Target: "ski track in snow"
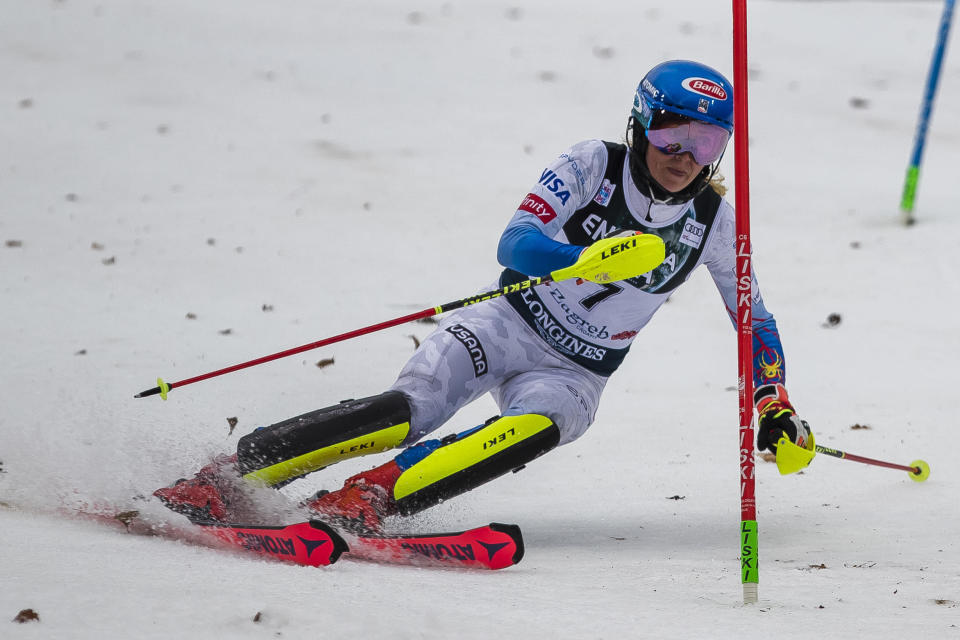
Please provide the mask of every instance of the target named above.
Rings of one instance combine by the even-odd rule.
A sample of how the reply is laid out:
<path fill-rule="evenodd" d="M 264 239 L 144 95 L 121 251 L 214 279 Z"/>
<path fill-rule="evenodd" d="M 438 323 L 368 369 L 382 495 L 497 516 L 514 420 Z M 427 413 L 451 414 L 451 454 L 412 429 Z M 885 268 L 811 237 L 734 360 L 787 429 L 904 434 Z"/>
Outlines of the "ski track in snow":
<path fill-rule="evenodd" d="M 760 604 L 740 605 L 736 359 L 735 337 L 707 273 L 696 274 L 646 328 L 609 386 L 595 424 L 584 438 L 503 479 L 418 517 L 415 528 L 455 530 L 494 521 L 519 523 L 527 551 L 521 565 L 494 573 L 427 570 L 347 561 L 325 569 L 299 568 L 61 517 L 62 505 L 125 501 L 190 473 L 251 429 L 344 399 L 377 393 L 387 386 L 430 325 L 412 324 L 174 391 L 169 400 L 131 398 L 160 376 L 177 380 L 468 295 L 496 278 L 495 241 L 543 165 L 579 139 L 620 139 L 636 85 L 644 71 L 663 59 L 693 57 L 732 75 L 729 2 L 473 3 L 226 2 L 62 0 L 37 3 L 9 2 L 0 26 L 0 138 L 0 291 L 4 362 L 0 390 L 0 638 L 344 638 L 625 638 L 960 638 L 960 475 L 954 411 L 958 261 L 952 239 L 960 230 L 954 169 L 960 162 L 960 45 L 955 24 L 922 166 L 915 228 L 899 226 L 897 207 L 941 7 L 940 2 L 750 2 L 751 208 L 756 269 L 783 336 L 792 399 L 823 445 L 903 464 L 924 457 L 933 469 L 928 483 L 913 483 L 906 474 L 819 456 L 802 474 L 781 478 L 770 463 L 758 462 Z M 283 489 L 292 499 L 338 485 L 371 460 L 345 463 Z M 478 424 L 496 411 L 484 398 L 460 413 L 440 434 Z M 39 613 L 40 622 L 10 622 L 26 607 Z M 722 164 L 732 187 L 733 149 Z"/>

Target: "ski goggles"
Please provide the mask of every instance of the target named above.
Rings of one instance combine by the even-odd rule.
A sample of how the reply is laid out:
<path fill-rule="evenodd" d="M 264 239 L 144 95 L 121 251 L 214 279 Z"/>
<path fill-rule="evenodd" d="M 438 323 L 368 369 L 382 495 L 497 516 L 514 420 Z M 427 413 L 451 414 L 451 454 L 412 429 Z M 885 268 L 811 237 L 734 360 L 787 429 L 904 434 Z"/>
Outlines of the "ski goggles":
<path fill-rule="evenodd" d="M 721 158 L 731 134 L 724 127 L 686 118 L 664 122 L 657 122 L 651 126 L 655 127 L 646 130 L 647 140 L 661 153 L 672 154 L 691 153 L 697 164 L 704 166 L 713 164 Z"/>

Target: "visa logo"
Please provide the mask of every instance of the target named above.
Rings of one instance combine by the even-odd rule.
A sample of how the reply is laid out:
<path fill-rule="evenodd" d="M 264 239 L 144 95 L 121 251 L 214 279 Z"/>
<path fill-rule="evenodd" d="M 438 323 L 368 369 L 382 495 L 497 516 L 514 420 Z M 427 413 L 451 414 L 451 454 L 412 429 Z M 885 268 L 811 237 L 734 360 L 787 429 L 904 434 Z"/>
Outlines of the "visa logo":
<path fill-rule="evenodd" d="M 538 184 L 545 186 L 547 190 L 555 195 L 562 205 L 565 205 L 571 194 L 566 188 L 565 184 L 561 178 L 559 178 L 555 172 L 549 169 L 545 169 L 542 174 Z"/>

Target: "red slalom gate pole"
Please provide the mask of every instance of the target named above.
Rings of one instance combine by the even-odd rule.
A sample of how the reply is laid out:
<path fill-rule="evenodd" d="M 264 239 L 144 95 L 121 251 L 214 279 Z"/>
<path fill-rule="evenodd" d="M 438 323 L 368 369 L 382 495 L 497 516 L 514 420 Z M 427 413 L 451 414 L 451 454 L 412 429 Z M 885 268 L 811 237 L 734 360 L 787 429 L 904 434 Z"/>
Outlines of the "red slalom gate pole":
<path fill-rule="evenodd" d="M 738 346 L 741 522 L 740 533 L 743 600 L 745 604 L 758 603 L 758 536 L 756 508 L 753 413 L 752 278 L 749 203 L 749 192 L 747 30 L 746 0 L 733 0 L 734 121 L 736 212 L 736 266 L 738 283 L 737 316 Z"/>

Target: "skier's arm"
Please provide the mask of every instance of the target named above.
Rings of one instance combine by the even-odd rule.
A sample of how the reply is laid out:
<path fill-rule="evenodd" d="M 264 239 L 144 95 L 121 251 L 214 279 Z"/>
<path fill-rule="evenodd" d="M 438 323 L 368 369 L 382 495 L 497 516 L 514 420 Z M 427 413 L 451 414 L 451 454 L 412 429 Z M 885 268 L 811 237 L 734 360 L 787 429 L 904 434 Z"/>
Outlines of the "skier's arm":
<path fill-rule="evenodd" d="M 498 246 L 497 257 L 500 264 L 524 274 L 535 276 L 544 276 L 556 270 L 569 266 L 575 262 L 584 247 L 558 242 L 547 237 L 532 224 L 519 223 L 509 225 L 502 235 Z"/>
<path fill-rule="evenodd" d="M 770 384 L 785 384 L 785 359 L 776 320 L 764 304 L 755 273 L 751 271 L 754 388 Z M 737 287 L 733 213 L 732 208 L 724 201 L 709 241 L 710 245 L 705 252 L 705 263 L 722 298 L 732 324 L 736 329 Z"/>
<path fill-rule="evenodd" d="M 751 269 L 751 306 L 753 339 L 754 403 L 758 412 L 757 448 L 775 451 L 778 440 L 783 435 L 796 445 L 813 450 L 814 441 L 808 424 L 800 419 L 790 401 L 785 386 L 785 361 L 779 333 L 773 314 L 765 307 L 759 288 L 755 272 Z M 737 291 L 736 262 L 732 208 L 724 202 L 725 211 L 720 212 L 710 241 L 714 244 L 705 262 L 721 295 L 732 323 L 736 328 Z"/>
<path fill-rule="evenodd" d="M 575 212 L 586 204 L 596 193 L 606 169 L 607 153 L 605 145 L 599 139 L 576 144 L 543 170 L 539 180 L 524 198 L 501 236 L 497 252 L 497 259 L 504 266 L 530 276 L 543 276 L 574 263 L 584 247 L 568 244 L 562 227 Z"/>
<path fill-rule="evenodd" d="M 752 317 L 753 379 L 755 388 L 769 384 L 784 384 L 786 377 L 785 359 L 776 320 L 773 315 L 765 306 L 757 284 L 756 273 L 751 273 L 752 297 L 751 313 Z M 710 267 L 711 274 L 724 302 L 728 315 L 735 329 L 737 325 L 736 314 L 736 282 L 735 273 L 732 268 L 728 273 L 718 274 Z"/>
<path fill-rule="evenodd" d="M 785 385 L 785 360 L 775 319 L 765 306 L 759 291 L 755 273 L 752 273 L 752 306 L 754 403 L 758 413 L 757 428 L 757 449 L 767 449 L 775 453 L 781 434 L 798 446 L 813 450 L 814 442 L 808 423 L 800 419 L 789 399 Z M 726 280 L 714 278 L 723 297 L 729 315 L 736 328 L 736 313 L 735 286 L 729 287 Z"/>

